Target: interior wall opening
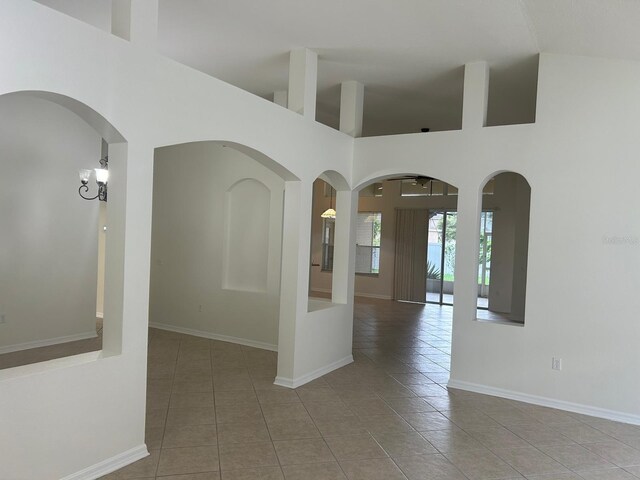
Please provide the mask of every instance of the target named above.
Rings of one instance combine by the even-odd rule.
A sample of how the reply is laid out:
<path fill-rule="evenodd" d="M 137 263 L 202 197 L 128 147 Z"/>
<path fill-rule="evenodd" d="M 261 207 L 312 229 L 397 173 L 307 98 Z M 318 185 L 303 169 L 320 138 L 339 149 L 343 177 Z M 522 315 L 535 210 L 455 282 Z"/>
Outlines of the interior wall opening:
<path fill-rule="evenodd" d="M 522 175 L 512 172 L 503 172 L 489 179 L 482 188 L 482 206 L 480 214 L 478 270 L 477 320 L 499 321 L 520 324 L 524 324 L 529 230 L 530 201 L 531 189 L 527 181 Z"/>
<path fill-rule="evenodd" d="M 284 179 L 271 168 L 244 152 L 217 142 L 198 142 L 159 148 L 155 152 L 152 232 L 150 300 L 150 327 L 276 351 L 278 338 L 284 186 Z"/>
<path fill-rule="evenodd" d="M 9 368 L 102 350 L 105 285 L 106 225 L 107 203 L 97 199 L 83 200 L 79 194 L 80 181 L 78 174 L 79 170 L 100 168 L 99 160 L 108 156 L 108 144 L 96 130 L 84 120 L 82 115 L 91 109 L 69 98 L 43 92 L 23 92 L 0 97 L 0 148 L 2 152 L 0 164 L 0 245 L 0 369 Z M 92 170 L 87 186 L 90 195 L 97 192 L 96 177 Z M 118 315 L 111 315 L 110 325 L 115 328 Z M 94 111 L 87 118 L 98 119 Z M 115 351 L 120 348 L 112 344 L 110 350 Z"/>

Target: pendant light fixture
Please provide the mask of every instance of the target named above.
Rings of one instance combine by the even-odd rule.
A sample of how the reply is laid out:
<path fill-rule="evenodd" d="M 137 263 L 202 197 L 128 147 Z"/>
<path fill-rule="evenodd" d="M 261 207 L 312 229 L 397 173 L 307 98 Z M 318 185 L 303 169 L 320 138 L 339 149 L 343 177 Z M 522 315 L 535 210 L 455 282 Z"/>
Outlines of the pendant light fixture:
<path fill-rule="evenodd" d="M 324 211 L 321 215 L 322 218 L 329 219 L 335 219 L 336 217 L 336 211 L 333 207 L 333 196 L 334 188 L 330 186 L 331 190 L 330 191 L 330 208 Z"/>

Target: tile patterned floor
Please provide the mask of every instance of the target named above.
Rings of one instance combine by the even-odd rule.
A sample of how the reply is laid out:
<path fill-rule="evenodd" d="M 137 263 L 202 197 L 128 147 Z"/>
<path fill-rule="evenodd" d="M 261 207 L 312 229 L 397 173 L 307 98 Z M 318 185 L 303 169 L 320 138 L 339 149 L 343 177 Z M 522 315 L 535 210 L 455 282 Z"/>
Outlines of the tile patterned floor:
<path fill-rule="evenodd" d="M 147 435 L 151 456 L 103 478 L 107 479 L 215 480 L 263 479 L 312 480 L 338 479 L 361 480 L 427 479 L 444 480 L 519 479 L 546 480 L 619 480 L 640 478 L 640 427 L 633 426 L 488 396 L 446 389 L 450 359 L 451 308 L 359 299 L 356 306 L 354 333 L 354 362 L 294 391 L 274 386 L 276 354 L 265 351 L 156 330 L 150 330 Z"/>

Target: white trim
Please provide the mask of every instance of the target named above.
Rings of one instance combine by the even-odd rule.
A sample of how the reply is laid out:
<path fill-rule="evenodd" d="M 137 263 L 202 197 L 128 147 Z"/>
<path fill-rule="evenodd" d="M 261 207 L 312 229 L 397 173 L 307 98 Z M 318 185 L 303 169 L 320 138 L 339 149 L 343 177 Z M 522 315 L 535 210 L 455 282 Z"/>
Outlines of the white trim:
<path fill-rule="evenodd" d="M 104 319 L 102 318 L 104 318 L 104 316 L 103 312 L 96 312 L 96 318 Z"/>
<path fill-rule="evenodd" d="M 55 345 L 70 342 L 95 338 L 98 336 L 95 330 L 94 331 L 71 335 L 42 340 L 38 340 L 24 343 L 0 347 L 0 354 L 10 353 L 30 349 Z"/>
<path fill-rule="evenodd" d="M 376 294 L 359 292 L 355 292 L 353 296 L 360 297 L 379 299 L 388 300 L 392 300 L 392 297 L 389 295 Z M 312 288 L 311 293 L 317 292 L 318 293 L 331 294 L 333 290 L 322 288 Z"/>
<path fill-rule="evenodd" d="M 390 295 L 374 294 L 367 293 L 355 292 L 354 296 L 359 297 L 371 298 L 378 299 L 388 300 L 392 300 L 392 298 Z"/>
<path fill-rule="evenodd" d="M 640 415 L 631 414 L 623 412 L 550 398 L 508 390 L 500 388 L 482 385 L 464 381 L 450 380 L 447 386 L 453 388 L 484 394 L 491 395 L 537 405 L 559 409 L 572 412 L 636 425 L 640 425 Z"/>
<path fill-rule="evenodd" d="M 60 480 L 94 480 L 113 472 L 143 458 L 147 457 L 149 453 L 145 444 L 138 446 L 100 462 L 84 469 L 80 471 L 64 477 Z"/>
<path fill-rule="evenodd" d="M 278 346 L 274 344 L 270 344 L 243 338 L 224 335 L 203 331 L 188 328 L 153 322 L 149 322 L 149 327 L 179 333 L 205 338 L 243 345 L 266 350 L 277 352 Z"/>
<path fill-rule="evenodd" d="M 294 379 L 285 377 L 277 376 L 274 382 L 275 385 L 291 388 L 297 388 L 339 368 L 340 368 L 353 362 L 353 357 L 351 354 L 343 358 L 330 364 L 303 375 Z"/>

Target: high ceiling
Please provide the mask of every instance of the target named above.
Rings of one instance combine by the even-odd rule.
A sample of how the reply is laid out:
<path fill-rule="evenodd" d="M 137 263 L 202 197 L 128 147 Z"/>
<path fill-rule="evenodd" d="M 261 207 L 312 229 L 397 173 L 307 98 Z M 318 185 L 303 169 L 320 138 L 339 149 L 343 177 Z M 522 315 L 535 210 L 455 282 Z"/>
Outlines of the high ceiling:
<path fill-rule="evenodd" d="M 423 127 L 440 130 L 461 128 L 463 64 L 484 59 L 491 65 L 489 124 L 520 123 L 534 121 L 537 53 L 544 52 L 623 58 L 640 60 L 640 0 L 246 0 L 159 0 L 159 49 L 162 54 L 270 100 L 274 91 L 288 89 L 288 51 L 301 47 L 311 48 L 319 54 L 317 120 L 337 128 L 339 113 L 339 84 L 345 80 L 357 80 L 365 85 L 364 135 L 417 132 Z M 38 0 L 42 3 L 105 29 L 109 29 L 111 0 Z"/>

